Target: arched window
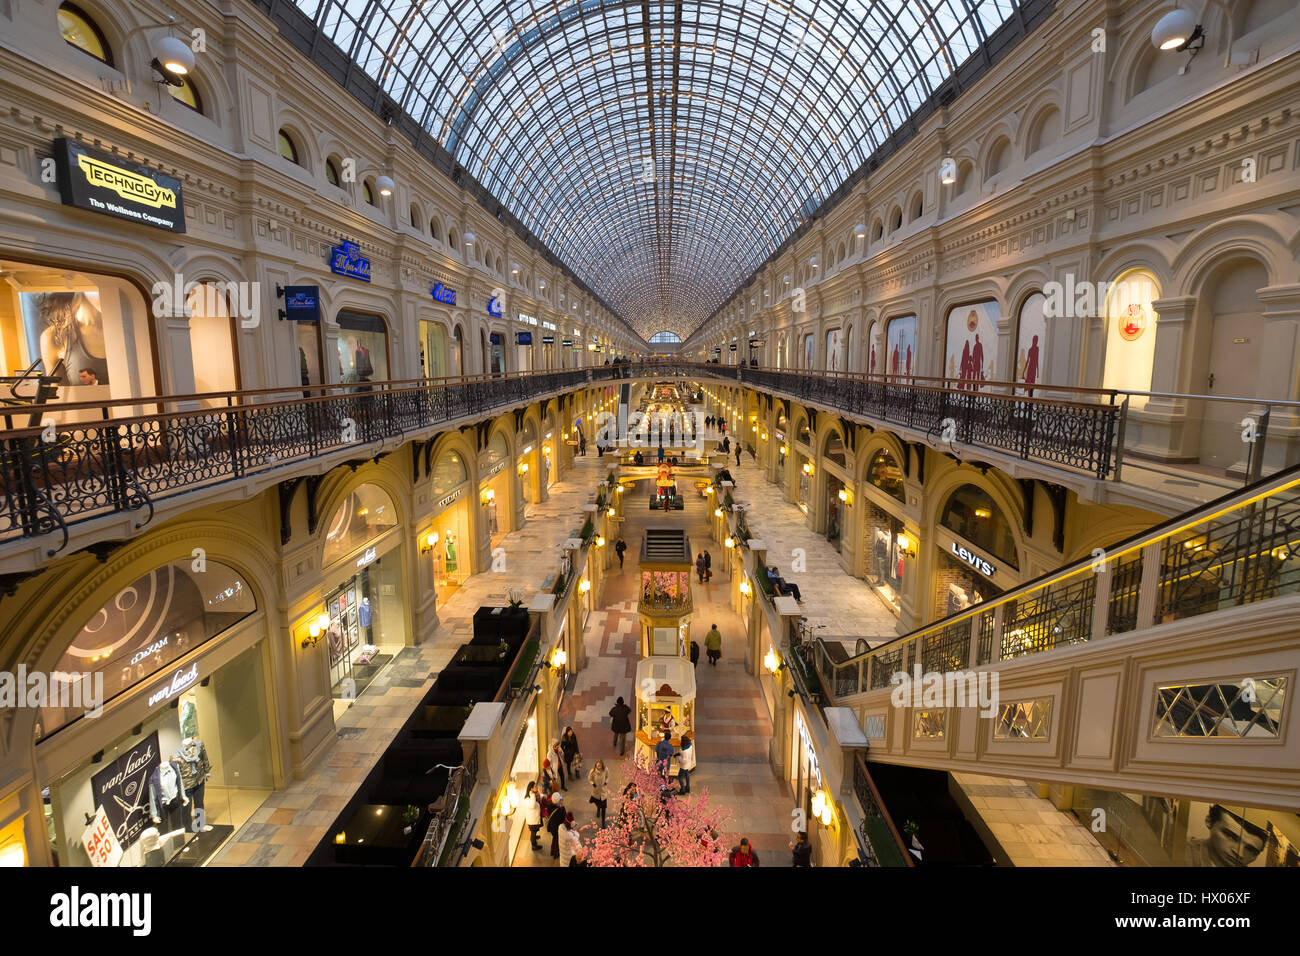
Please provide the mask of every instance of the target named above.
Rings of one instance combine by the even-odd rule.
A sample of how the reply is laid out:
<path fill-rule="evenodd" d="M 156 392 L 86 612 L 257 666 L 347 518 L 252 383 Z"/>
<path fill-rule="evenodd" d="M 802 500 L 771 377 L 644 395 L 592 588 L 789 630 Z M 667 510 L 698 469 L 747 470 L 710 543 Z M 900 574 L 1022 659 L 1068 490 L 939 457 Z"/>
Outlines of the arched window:
<path fill-rule="evenodd" d="M 174 100 L 201 114 L 204 113 L 201 96 L 190 77 L 179 77 L 180 85 L 178 86 L 167 84 L 167 90 Z"/>
<path fill-rule="evenodd" d="M 442 454 L 432 473 L 432 494 L 435 499 L 449 493 L 454 490 L 468 479 L 468 473 L 461 455 L 454 451 L 447 451 Z"/>
<path fill-rule="evenodd" d="M 114 65 L 111 49 L 105 36 L 100 28 L 87 14 L 74 4 L 65 2 L 60 5 L 57 12 L 58 25 L 63 39 L 69 44 L 85 52 L 111 67 Z"/>
<path fill-rule="evenodd" d="M 871 237 L 873 242 L 883 237 L 883 224 L 880 219 L 876 219 L 873 223 Z"/>
<path fill-rule="evenodd" d="M 363 181 L 363 197 L 366 203 L 373 206 L 376 205 L 375 194 L 374 188 L 371 180 L 367 179 Z"/>
<path fill-rule="evenodd" d="M 415 204 L 412 204 L 409 209 L 410 223 L 411 226 L 419 232 L 422 228 L 420 224 L 422 218 Z"/>
<path fill-rule="evenodd" d="M 454 228 L 449 228 L 447 233 L 448 239 L 448 244 L 453 253 L 458 253 L 457 234 Z"/>
<path fill-rule="evenodd" d="M 481 474 L 489 476 L 494 468 L 504 462 L 508 462 L 510 457 L 509 446 L 507 440 L 501 431 L 497 430 L 493 435 L 490 441 L 486 452 L 483 470 Z"/>
<path fill-rule="evenodd" d="M 903 479 L 902 471 L 897 462 L 887 449 L 881 449 L 875 453 L 868 466 L 866 474 L 867 481 L 901 502 L 905 502 Z"/>
<path fill-rule="evenodd" d="M 442 237 L 440 225 L 436 217 L 430 220 L 429 229 L 430 227 L 430 235 L 433 240 L 440 242 L 442 241 Z"/>
<path fill-rule="evenodd" d="M 325 165 L 325 169 L 327 181 L 332 185 L 337 187 L 342 188 L 341 180 L 337 164 L 333 158 L 327 158 Z"/>
<path fill-rule="evenodd" d="M 919 192 L 914 197 L 911 204 L 910 220 L 913 221 L 920 218 L 923 213 L 923 194 Z"/>
<path fill-rule="evenodd" d="M 811 441 L 811 432 L 807 420 L 802 420 L 799 424 L 796 434 L 796 441 L 805 445 L 810 445 Z"/>
<path fill-rule="evenodd" d="M 832 433 L 831 437 L 828 439 L 824 454 L 824 459 L 841 466 L 846 466 L 846 454 L 844 442 L 838 433 Z"/>
<path fill-rule="evenodd" d="M 100 704 L 135 686 L 254 612 L 257 606 L 251 586 L 234 569 L 209 559 L 202 573 L 194 572 L 189 558 L 157 567 L 135 580 L 89 618 L 54 670 L 66 680 L 86 673 L 103 675 L 103 694 Z M 84 707 L 43 707 L 37 737 L 45 737 L 86 714 Z"/>
<path fill-rule="evenodd" d="M 327 527 L 321 566 L 326 566 L 350 553 L 397 524 L 398 519 L 395 507 L 387 494 L 380 488 L 372 484 L 363 484 L 351 492 L 335 512 Z"/>
<path fill-rule="evenodd" d="M 301 165 L 298 149 L 293 139 L 284 129 L 280 129 L 278 135 L 278 147 L 280 155 L 294 164 Z"/>
<path fill-rule="evenodd" d="M 993 556 L 1018 569 L 1018 560 L 1012 528 L 988 493 L 974 485 L 968 484 L 960 487 L 950 496 L 941 516 L 940 524 Z"/>
<path fill-rule="evenodd" d="M 989 152 L 985 179 L 992 177 L 1007 167 L 1010 153 L 1010 144 L 1006 138 L 1002 136 Z"/>
<path fill-rule="evenodd" d="M 649 344 L 666 344 L 681 343 L 682 339 L 674 332 L 664 330 L 654 334 L 649 340 Z"/>

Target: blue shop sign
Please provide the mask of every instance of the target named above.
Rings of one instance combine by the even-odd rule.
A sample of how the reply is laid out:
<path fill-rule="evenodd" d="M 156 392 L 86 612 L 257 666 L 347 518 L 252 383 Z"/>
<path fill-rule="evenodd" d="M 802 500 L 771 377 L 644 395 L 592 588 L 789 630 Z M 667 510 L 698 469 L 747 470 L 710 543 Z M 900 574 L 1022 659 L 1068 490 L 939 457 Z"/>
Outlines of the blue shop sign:
<path fill-rule="evenodd" d="M 533 344 L 532 339 L 532 333 L 529 331 L 517 332 L 517 345 L 523 346 L 525 345 L 530 346 Z"/>
<path fill-rule="evenodd" d="M 436 283 L 431 290 L 432 297 L 437 301 L 452 306 L 456 306 L 456 294 L 455 290 L 448 287 L 441 283 Z"/>
<path fill-rule="evenodd" d="M 284 287 L 285 308 L 282 313 L 282 317 L 290 321 L 307 322 L 320 322 L 320 300 L 318 286 L 312 285 L 303 286 L 288 286 Z"/>
<path fill-rule="evenodd" d="M 502 310 L 501 305 L 497 297 L 490 297 L 487 303 L 487 311 L 490 316 L 497 317 L 502 317 Z"/>
<path fill-rule="evenodd" d="M 331 248 L 330 263 L 331 271 L 337 274 L 358 279 L 367 282 L 371 282 L 371 264 L 369 259 L 360 256 L 358 243 L 345 240 L 342 244 Z"/>

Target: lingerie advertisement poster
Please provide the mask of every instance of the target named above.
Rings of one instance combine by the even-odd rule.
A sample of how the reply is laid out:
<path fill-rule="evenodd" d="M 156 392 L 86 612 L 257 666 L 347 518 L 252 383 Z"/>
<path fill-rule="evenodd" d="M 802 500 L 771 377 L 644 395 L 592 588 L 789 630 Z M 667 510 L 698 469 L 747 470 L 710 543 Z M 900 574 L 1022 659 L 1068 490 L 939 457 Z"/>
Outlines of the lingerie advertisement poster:
<path fill-rule="evenodd" d="M 916 315 L 910 315 L 889 320 L 887 331 L 887 353 L 885 373 L 890 376 L 901 376 L 908 377 L 913 375 L 917 363 L 916 346 Z"/>
<path fill-rule="evenodd" d="M 947 341 L 944 376 L 958 382 L 957 388 L 975 389 L 983 382 L 997 380 L 996 360 L 997 352 L 997 322 L 1000 312 L 998 304 L 992 300 L 955 307 L 949 311 L 947 325 Z"/>

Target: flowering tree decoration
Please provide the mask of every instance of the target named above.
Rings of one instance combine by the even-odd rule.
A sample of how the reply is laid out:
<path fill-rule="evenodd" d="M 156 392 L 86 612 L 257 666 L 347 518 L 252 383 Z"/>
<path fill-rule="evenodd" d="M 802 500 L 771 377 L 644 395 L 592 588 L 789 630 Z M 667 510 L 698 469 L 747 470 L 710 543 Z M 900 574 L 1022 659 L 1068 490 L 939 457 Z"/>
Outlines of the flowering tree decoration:
<path fill-rule="evenodd" d="M 597 831 L 594 840 L 586 845 L 591 866 L 674 867 L 713 867 L 721 865 L 726 858 L 730 841 L 724 829 L 730 824 L 730 811 L 710 804 L 707 789 L 684 797 L 666 788 L 665 777 L 644 758 L 625 760 L 622 765 L 623 776 L 632 789 L 625 788 L 612 808 L 608 825 Z"/>

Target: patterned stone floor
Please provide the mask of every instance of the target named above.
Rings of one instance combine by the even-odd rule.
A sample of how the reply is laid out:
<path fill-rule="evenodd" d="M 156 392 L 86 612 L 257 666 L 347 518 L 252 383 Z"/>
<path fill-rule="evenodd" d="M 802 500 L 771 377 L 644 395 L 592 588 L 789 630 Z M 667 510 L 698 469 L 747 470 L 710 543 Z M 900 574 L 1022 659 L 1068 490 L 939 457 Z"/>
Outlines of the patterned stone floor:
<path fill-rule="evenodd" d="M 757 678 L 744 672 L 742 621 L 728 608 L 725 578 L 716 578 L 707 585 L 693 584 L 692 636 L 701 643 L 711 624 L 717 623 L 724 639 L 720 664 L 711 667 L 703 654 L 697 668 L 696 739 L 699 763 L 692 775 L 692 794 L 708 791 L 711 802 L 726 806 L 732 813 L 731 844 L 747 835 L 764 866 L 789 866 L 790 819 L 794 804 L 790 786 L 775 778 L 767 759 L 772 727 Z M 683 522 L 694 548 L 711 550 L 716 559 L 719 549 L 708 537 L 704 500 L 688 496 L 686 509 L 669 517 L 641 506 L 627 507 L 623 533 L 628 546 L 625 570 L 613 570 L 606 584 L 606 608 L 592 613 L 586 633 L 588 662 L 561 706 L 561 724 L 574 726 L 588 770 L 597 758 L 605 760 L 616 793 L 624 781 L 609 726 L 608 712 L 619 695 L 632 704 L 638 649 L 636 562 L 646 525 Z M 566 801 L 589 841 L 597 822 L 586 779 L 570 783 Z M 548 838 L 543 831 L 543 851 L 530 851 L 527 838 L 521 839 L 513 863 L 517 866 L 552 866 Z M 649 490 L 639 487 L 628 495 L 641 504 Z"/>

